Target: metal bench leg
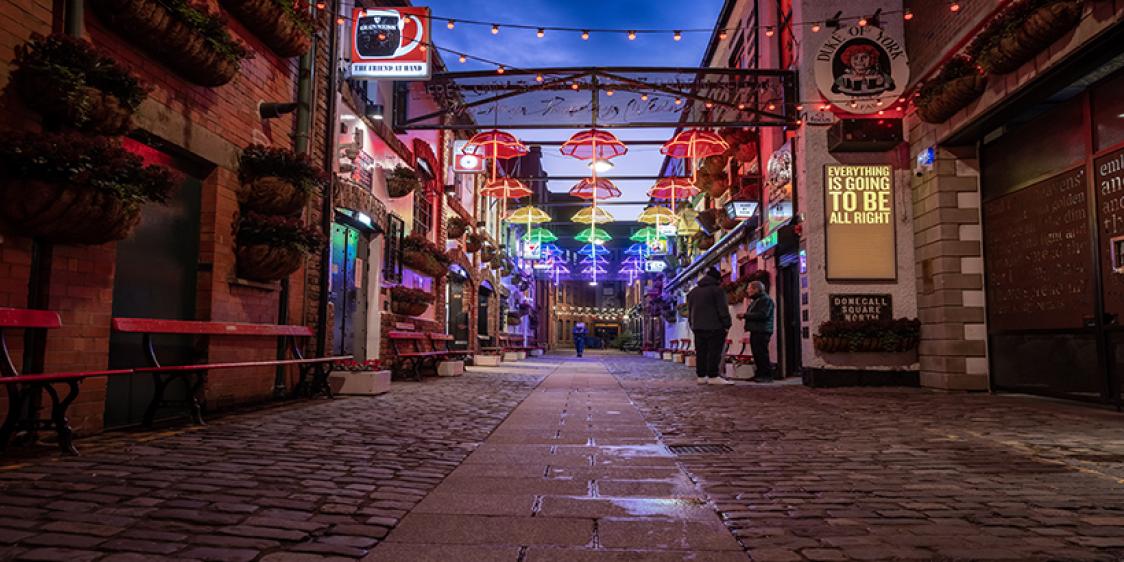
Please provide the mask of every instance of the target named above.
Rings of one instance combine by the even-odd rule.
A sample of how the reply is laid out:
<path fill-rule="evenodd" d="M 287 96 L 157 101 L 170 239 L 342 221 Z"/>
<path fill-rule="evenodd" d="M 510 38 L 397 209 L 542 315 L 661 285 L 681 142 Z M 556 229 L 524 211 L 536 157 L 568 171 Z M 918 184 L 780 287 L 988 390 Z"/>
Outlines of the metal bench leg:
<path fill-rule="evenodd" d="M 8 411 L 5 419 L 2 425 L 0 425 L 0 452 L 4 451 L 9 443 L 23 413 L 24 405 L 24 400 L 28 393 L 20 392 L 19 385 L 10 384 L 6 385 L 8 397 Z"/>
<path fill-rule="evenodd" d="M 73 444 L 73 432 L 66 414 L 67 410 L 78 394 L 78 380 L 67 381 L 68 391 L 67 395 L 61 399 L 57 390 L 50 384 L 42 385 L 52 400 L 51 420 L 58 437 L 58 444 L 62 453 L 78 456 L 79 452 Z"/>
<path fill-rule="evenodd" d="M 314 365 L 314 384 L 314 394 L 322 394 L 331 399 L 335 399 L 330 386 L 329 381 L 330 369 L 324 363 L 318 363 Z"/>
<path fill-rule="evenodd" d="M 143 423 L 146 427 L 151 428 L 154 422 L 155 416 L 159 407 L 163 402 L 168 380 L 158 373 L 152 373 L 154 385 L 153 396 L 145 412 L 143 419 Z"/>
<path fill-rule="evenodd" d="M 185 381 L 189 386 L 188 404 L 192 420 L 194 424 L 203 426 L 207 425 L 203 418 L 203 407 L 202 402 L 199 397 L 206 383 L 207 373 L 204 371 L 200 371 L 193 374 L 194 378 L 193 384 L 185 377 Z"/>

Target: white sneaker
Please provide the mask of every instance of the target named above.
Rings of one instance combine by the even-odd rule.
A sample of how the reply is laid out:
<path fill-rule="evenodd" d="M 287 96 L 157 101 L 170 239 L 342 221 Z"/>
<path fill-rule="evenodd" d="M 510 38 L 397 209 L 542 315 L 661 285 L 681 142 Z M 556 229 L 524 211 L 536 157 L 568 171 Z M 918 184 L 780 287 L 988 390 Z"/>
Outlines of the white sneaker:
<path fill-rule="evenodd" d="M 705 377 L 697 377 L 697 384 L 703 385 L 707 384 L 707 378 Z"/>
<path fill-rule="evenodd" d="M 735 382 L 719 377 L 709 378 L 709 383 L 707 384 L 714 385 L 733 385 Z"/>

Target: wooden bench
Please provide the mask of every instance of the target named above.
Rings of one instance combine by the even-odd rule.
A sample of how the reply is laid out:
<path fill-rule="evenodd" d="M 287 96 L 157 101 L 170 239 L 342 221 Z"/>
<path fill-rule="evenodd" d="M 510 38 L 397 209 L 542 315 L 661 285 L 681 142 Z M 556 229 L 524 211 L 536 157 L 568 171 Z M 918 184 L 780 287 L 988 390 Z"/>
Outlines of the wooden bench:
<path fill-rule="evenodd" d="M 478 347 L 481 353 L 489 355 L 502 355 L 503 351 L 503 347 L 490 345 L 492 343 L 492 337 L 485 335 L 477 335 L 478 343 Z"/>
<path fill-rule="evenodd" d="M 747 366 L 752 366 L 754 363 L 752 353 L 746 353 L 749 346 L 749 336 L 744 336 L 741 340 L 741 347 L 739 353 L 730 355 L 729 351 L 732 345 L 732 340 L 727 339 L 726 342 L 724 352 L 725 361 L 734 368 L 735 375 L 740 368 Z M 743 377 L 732 376 L 728 378 L 749 378 Z"/>
<path fill-rule="evenodd" d="M 450 349 L 450 342 L 455 341 L 454 336 L 448 334 L 431 332 L 427 334 L 431 345 L 432 351 L 445 354 L 445 358 L 452 360 L 462 360 L 473 354 L 468 350 L 456 350 Z"/>
<path fill-rule="evenodd" d="M 331 363 L 351 359 L 351 355 L 305 358 L 297 340 L 313 336 L 313 330 L 306 326 L 132 318 L 113 318 L 112 327 L 115 332 L 143 335 L 141 343 L 149 365 L 134 368 L 135 372 L 151 374 L 154 384 L 154 393 L 144 415 L 144 425 L 151 426 L 160 407 L 167 405 L 184 406 L 195 424 L 204 424 L 202 414 L 203 406 L 199 397 L 210 371 L 258 367 L 293 365 L 299 367 L 300 379 L 293 392 L 294 396 L 332 396 L 328 381 Z M 156 335 L 178 335 L 204 337 L 256 337 L 283 338 L 293 359 L 170 365 L 162 365 L 154 347 Z M 187 399 L 183 401 L 166 400 L 165 393 L 168 386 L 175 381 L 182 381 L 188 390 Z"/>
<path fill-rule="evenodd" d="M 497 336 L 504 355 L 504 360 L 508 360 L 508 354 L 514 355 L 513 360 L 518 360 L 522 358 L 518 355 L 521 353 L 525 354 L 523 346 L 521 345 L 523 337 L 518 335 L 508 334 L 501 334 Z"/>
<path fill-rule="evenodd" d="M 412 370 L 414 380 L 421 381 L 422 377 L 421 368 L 428 366 L 436 368 L 436 363 L 448 354 L 430 349 L 425 349 L 423 343 L 429 340 L 426 334 L 421 332 L 400 330 L 389 332 L 387 336 L 395 359 L 395 367 L 404 370 Z"/>
<path fill-rule="evenodd" d="M 58 313 L 51 311 L 5 308 L 0 308 L 0 383 L 6 387 L 8 398 L 8 409 L 3 423 L 0 427 L 0 453 L 4 450 L 15 433 L 24 430 L 28 442 L 36 441 L 40 430 L 55 430 L 61 452 L 77 455 L 78 451 L 73 444 L 73 433 L 66 411 L 78 396 L 80 383 L 86 379 L 125 375 L 131 375 L 135 372 L 130 369 L 21 374 L 15 368 L 6 338 L 6 330 L 57 329 L 63 327 Z M 49 419 L 39 419 L 39 398 L 45 392 L 51 399 L 51 411 Z M 61 395 L 57 385 L 66 387 L 66 396 Z"/>

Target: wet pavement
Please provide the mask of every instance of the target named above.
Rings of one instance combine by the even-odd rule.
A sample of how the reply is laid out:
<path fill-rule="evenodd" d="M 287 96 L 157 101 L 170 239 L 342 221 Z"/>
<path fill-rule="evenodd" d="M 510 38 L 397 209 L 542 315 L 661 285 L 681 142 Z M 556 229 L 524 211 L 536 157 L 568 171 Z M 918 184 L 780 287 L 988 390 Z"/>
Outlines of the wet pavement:
<path fill-rule="evenodd" d="M 582 360 L 555 355 L 473 370 L 464 377 L 395 384 L 390 395 L 288 404 L 216 419 L 210 426 L 152 433 L 112 433 L 78 441 L 84 456 L 64 459 L 50 451 L 0 459 L 0 560 L 133 560 L 298 561 L 347 560 L 472 561 L 639 560 L 1124 560 L 1124 415 L 1036 398 L 941 393 L 915 389 L 809 389 L 796 384 L 699 386 L 683 365 L 617 354 L 589 354 Z M 667 446 L 720 445 L 724 450 L 675 454 Z"/>

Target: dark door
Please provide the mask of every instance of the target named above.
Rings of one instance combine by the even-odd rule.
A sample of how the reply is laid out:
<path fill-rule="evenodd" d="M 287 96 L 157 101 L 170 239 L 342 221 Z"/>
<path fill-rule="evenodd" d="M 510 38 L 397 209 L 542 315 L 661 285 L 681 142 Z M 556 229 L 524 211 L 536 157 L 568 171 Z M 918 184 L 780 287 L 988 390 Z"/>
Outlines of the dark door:
<path fill-rule="evenodd" d="M 481 284 L 478 297 L 478 336 L 491 336 L 488 329 L 489 307 L 489 301 L 492 291 Z"/>
<path fill-rule="evenodd" d="M 779 271 L 778 288 L 777 294 L 780 301 L 777 307 L 777 330 L 779 334 L 778 347 L 779 361 L 778 372 L 786 377 L 798 375 L 802 365 L 801 350 L 800 315 L 800 290 L 798 269 L 796 265 L 792 264 L 781 267 Z"/>
<path fill-rule="evenodd" d="M 196 291 L 199 248 L 199 225 L 202 178 L 206 172 L 177 161 L 168 155 L 134 141 L 127 141 L 126 146 L 142 155 L 147 161 L 175 168 L 182 174 L 183 182 L 166 205 L 147 204 L 143 207 L 141 223 L 129 238 L 117 243 L 116 264 L 112 311 L 113 316 L 188 320 L 195 319 Z M 105 423 L 107 427 L 122 426 L 140 422 L 153 391 L 152 379 L 145 376 L 109 378 L 107 389 Z M 112 368 L 126 368 L 148 365 L 138 335 L 111 334 L 109 363 Z M 194 343 L 191 337 L 161 336 L 156 341 L 160 359 L 165 364 L 183 364 L 195 359 Z M 182 399 L 185 395 L 185 389 L 173 384 L 168 390 L 167 399 Z"/>
<path fill-rule="evenodd" d="M 366 330 L 367 256 L 369 250 L 366 235 L 357 228 L 350 225 L 335 223 L 333 226 L 331 244 L 331 268 L 329 298 L 334 310 L 333 327 L 333 351 L 339 355 L 353 355 L 357 357 L 365 357 Z"/>
<path fill-rule="evenodd" d="M 457 275 L 450 274 L 448 285 L 448 295 L 447 326 L 449 326 L 449 334 L 454 337 L 451 347 L 457 349 L 467 349 L 469 337 L 469 324 L 470 320 L 467 306 L 465 306 L 465 290 L 464 279 Z"/>

